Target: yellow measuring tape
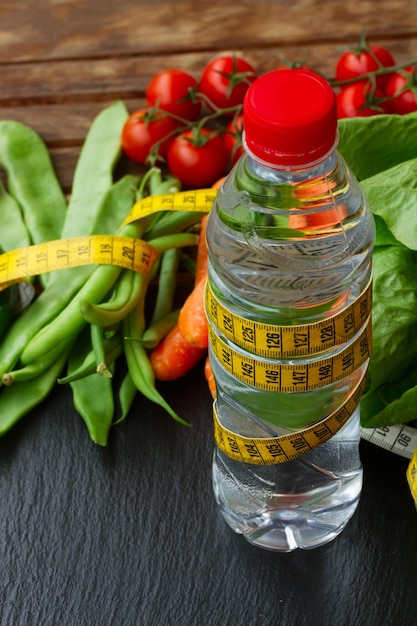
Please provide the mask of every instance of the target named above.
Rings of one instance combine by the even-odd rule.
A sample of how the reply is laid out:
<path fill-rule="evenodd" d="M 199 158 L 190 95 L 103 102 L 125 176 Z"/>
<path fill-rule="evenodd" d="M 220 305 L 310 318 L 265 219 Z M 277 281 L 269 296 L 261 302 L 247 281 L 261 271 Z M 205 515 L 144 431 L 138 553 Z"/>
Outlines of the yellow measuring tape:
<path fill-rule="evenodd" d="M 156 250 L 145 241 L 133 238 L 108 235 L 97 235 L 56 240 L 10 251 L 0 255 L 0 290 L 29 276 L 33 276 L 56 270 L 91 264 L 110 264 L 133 270 L 146 275 L 150 270 L 157 255 Z"/>
<path fill-rule="evenodd" d="M 187 211 L 200 212 L 204 213 L 209 212 L 218 193 L 216 189 L 202 189 L 179 192 L 169 194 L 153 195 L 137 201 L 128 215 L 122 224 L 122 226 L 126 225 L 136 220 L 162 210 L 165 211 Z"/>
<path fill-rule="evenodd" d="M 214 430 L 214 436 L 217 446 L 228 456 L 234 460 L 257 465 L 273 465 L 293 460 L 316 448 L 331 439 L 349 419 L 358 405 L 365 388 L 365 376 L 359 384 L 341 407 L 312 426 L 292 433 L 270 438 L 252 438 L 239 435 L 224 427 L 219 420 L 215 402 L 213 406 Z"/>
<path fill-rule="evenodd" d="M 369 359 L 371 351 L 371 328 L 370 317 L 361 332 L 352 344 L 331 357 L 306 362 L 278 363 L 259 359 L 239 352 L 226 343 L 215 331 L 213 327 L 209 327 L 209 340 L 212 351 L 224 368 L 233 376 L 240 381 L 254 387 L 268 391 L 279 392 L 301 392 L 316 389 L 333 383 L 344 378 L 352 373 Z"/>
<path fill-rule="evenodd" d="M 0 291 L 17 282 L 26 280 L 30 276 L 38 275 L 56 270 L 92 264 L 110 264 L 133 270 L 146 275 L 150 271 L 157 255 L 156 250 L 148 243 L 142 240 L 114 235 L 92 235 L 51 241 L 10 251 L 0 255 Z M 159 211 L 191 211 L 205 213 L 209 211 L 217 194 L 216 189 L 202 189 L 166 194 L 154 195 L 137 201 L 120 227 Z"/>
<path fill-rule="evenodd" d="M 406 475 L 410 490 L 417 507 L 417 447 L 416 447 L 407 469 Z"/>
<path fill-rule="evenodd" d="M 257 322 L 229 311 L 214 294 L 209 284 L 206 289 L 205 296 L 206 313 L 217 330 L 235 344 L 248 351 L 267 358 L 277 358 L 307 355 L 313 355 L 348 341 L 361 329 L 371 313 L 372 295 L 372 282 L 370 281 L 365 290 L 358 298 L 342 311 L 334 316 L 318 322 L 305 325 L 282 326 Z"/>

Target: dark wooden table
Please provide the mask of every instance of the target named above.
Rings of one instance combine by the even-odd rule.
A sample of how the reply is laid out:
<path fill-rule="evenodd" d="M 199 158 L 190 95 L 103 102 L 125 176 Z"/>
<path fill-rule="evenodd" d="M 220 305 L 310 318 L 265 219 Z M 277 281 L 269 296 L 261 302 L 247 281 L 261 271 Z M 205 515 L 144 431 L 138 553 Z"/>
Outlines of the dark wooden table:
<path fill-rule="evenodd" d="M 200 366 L 180 382 L 163 385 L 164 396 L 180 414 L 194 424 L 191 430 L 175 424 L 163 411 L 139 397 L 128 419 L 114 429 L 107 449 L 92 445 L 66 388 L 56 388 L 50 398 L 0 441 L 0 626 L 302 626 L 365 626 L 417 623 L 417 516 L 405 478 L 407 460 L 363 441 L 364 489 L 358 511 L 342 535 L 335 542 L 314 551 L 276 554 L 254 548 L 227 528 L 217 513 L 212 495 L 210 471 L 212 451 L 211 401 Z M 331 78 L 337 56 L 366 29 L 369 40 L 389 46 L 398 62 L 417 57 L 417 4 L 403 1 L 339 2 L 269 0 L 180 2 L 74 1 L 47 2 L 23 0 L 19 3 L 3 2 L 0 9 L 0 118 L 13 118 L 31 125 L 46 141 L 63 187 L 69 192 L 75 163 L 88 127 L 99 110 L 118 97 L 124 100 L 131 111 L 144 105 L 144 90 L 151 75 L 162 68 L 179 66 L 195 74 L 219 51 L 241 51 L 261 73 L 277 66 L 283 58 L 302 59 Z"/>

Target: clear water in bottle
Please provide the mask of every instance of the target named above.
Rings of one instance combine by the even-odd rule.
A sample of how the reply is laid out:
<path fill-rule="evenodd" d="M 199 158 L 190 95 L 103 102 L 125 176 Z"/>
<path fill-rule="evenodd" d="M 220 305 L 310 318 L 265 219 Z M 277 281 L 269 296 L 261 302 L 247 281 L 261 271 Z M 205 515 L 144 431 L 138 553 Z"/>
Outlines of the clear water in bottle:
<path fill-rule="evenodd" d="M 320 77 L 308 71 L 280 70 L 257 80 L 249 90 L 245 103 L 246 152 L 226 179 L 213 206 L 207 227 L 210 287 L 217 298 L 230 312 L 255 321 L 286 326 L 308 324 L 331 317 L 348 307 L 366 288 L 371 278 L 371 259 L 374 237 L 373 218 L 358 182 L 336 149 L 336 121 L 331 88 Z M 270 466 L 259 466 L 232 460 L 221 449 L 215 448 L 213 463 L 214 492 L 220 511 L 229 525 L 253 544 L 272 550 L 289 551 L 298 548 L 312 548 L 328 542 L 341 532 L 357 507 L 362 487 L 362 469 L 359 454 L 359 410 L 358 406 L 347 423 L 326 443 L 294 460 Z M 210 359 L 217 390 L 217 412 L 221 424 L 237 434 L 250 437 L 272 437 L 295 431 L 317 422 L 341 406 L 364 377 L 368 363 L 364 363 L 349 375 L 326 386 L 297 393 L 284 393 L 257 388 L 234 378 L 210 349 Z M 294 138 L 268 127 L 269 116 L 283 126 L 288 125 L 288 117 L 303 118 L 304 112 L 298 105 L 300 91 L 308 103 L 314 101 L 309 130 L 302 137 L 304 143 L 310 141 L 308 163 L 305 155 L 290 156 Z M 305 361 L 337 355 L 347 344 L 341 344 L 322 354 L 302 356 Z M 326 123 L 312 128 L 313 119 L 324 115 Z M 278 102 L 274 93 L 285 93 L 286 103 Z M 257 106 L 261 111 L 263 129 L 259 130 Z M 282 153 L 274 152 L 275 146 L 284 146 Z M 233 349 L 245 354 L 244 348 L 234 345 Z M 222 335 L 221 340 L 230 345 L 230 339 Z M 293 356 L 286 361 L 294 362 L 301 357 Z M 292 102 L 291 88 L 297 91 Z"/>

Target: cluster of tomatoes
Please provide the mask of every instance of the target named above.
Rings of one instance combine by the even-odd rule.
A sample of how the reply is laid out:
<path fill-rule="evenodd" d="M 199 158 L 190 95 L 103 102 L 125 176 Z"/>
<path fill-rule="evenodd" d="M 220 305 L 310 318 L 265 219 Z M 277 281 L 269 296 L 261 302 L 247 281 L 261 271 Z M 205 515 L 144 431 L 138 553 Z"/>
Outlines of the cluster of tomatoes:
<path fill-rule="evenodd" d="M 160 161 L 165 161 L 171 174 L 187 186 L 194 187 L 210 186 L 224 174 L 228 167 L 234 163 L 241 154 L 242 107 L 245 94 L 249 86 L 256 79 L 256 72 L 252 65 L 243 58 L 233 55 L 224 55 L 213 59 L 204 67 L 199 80 L 179 69 L 168 69 L 155 74 L 148 84 L 146 91 L 147 108 L 134 112 L 129 116 L 122 133 L 122 146 L 126 154 L 137 163 L 144 165 L 156 164 Z"/>
<path fill-rule="evenodd" d="M 342 54 L 336 63 L 335 80 L 334 85 L 338 86 L 337 98 L 338 118 L 365 116 L 370 116 L 385 113 L 390 113 L 403 115 L 417 110 L 417 67 L 412 65 L 401 67 L 396 66 L 395 60 L 389 50 L 381 46 L 367 44 L 362 38 L 357 47 Z"/>
<path fill-rule="evenodd" d="M 255 69 L 246 59 L 236 55 L 227 54 L 214 58 L 204 68 L 198 80 L 188 73 L 180 69 L 165 69 L 152 77 L 146 88 L 146 108 L 133 112 L 129 117 L 122 132 L 122 146 L 124 151 L 133 161 L 146 166 L 165 163 L 170 173 L 188 187 L 201 188 L 210 186 L 226 173 L 243 152 L 241 137 L 243 125 L 242 107 L 246 91 L 257 76 Z M 329 81 L 335 89 L 339 118 L 375 115 L 385 113 L 405 114 L 417 110 L 417 65 L 397 66 L 391 53 L 385 48 L 367 43 L 362 37 L 357 46 L 341 54 L 336 63 L 334 80 Z"/>

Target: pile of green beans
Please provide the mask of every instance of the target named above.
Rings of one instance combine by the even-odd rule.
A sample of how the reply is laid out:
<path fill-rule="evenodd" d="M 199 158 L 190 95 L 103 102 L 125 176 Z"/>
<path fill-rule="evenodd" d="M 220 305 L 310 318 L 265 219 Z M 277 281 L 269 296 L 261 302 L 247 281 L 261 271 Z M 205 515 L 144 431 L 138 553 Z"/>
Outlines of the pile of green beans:
<path fill-rule="evenodd" d="M 103 446 L 107 444 L 111 427 L 127 416 L 138 393 L 161 406 L 178 422 L 188 425 L 168 404 L 157 389 L 148 355 L 149 349 L 156 345 L 176 322 L 179 312 L 173 308 L 177 271 L 184 249 L 197 245 L 198 237 L 192 230 L 200 221 L 203 214 L 190 212 L 160 213 L 140 219 L 120 228 L 137 199 L 148 195 L 179 191 L 179 182 L 169 177 L 163 178 L 159 169 L 151 169 L 141 178 L 129 174 L 115 180 L 114 171 L 121 154 L 120 136 L 129 112 L 120 100 L 101 111 L 92 123 L 81 150 L 74 174 L 70 198 L 67 202 L 42 139 L 27 126 L 13 121 L 0 121 L 0 165 L 6 172 L 7 186 L 0 185 L 0 245 L 5 251 L 55 239 L 102 234 L 115 234 L 146 240 L 156 249 L 157 259 L 148 275 L 112 265 L 83 266 L 58 270 L 39 276 L 40 292 L 17 316 L 0 343 L 0 434 L 4 434 L 47 397 L 56 384 L 70 385 L 74 407 L 83 419 L 92 441 Z M 157 285 L 152 311 L 146 310 L 150 283 Z"/>

